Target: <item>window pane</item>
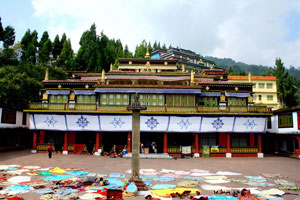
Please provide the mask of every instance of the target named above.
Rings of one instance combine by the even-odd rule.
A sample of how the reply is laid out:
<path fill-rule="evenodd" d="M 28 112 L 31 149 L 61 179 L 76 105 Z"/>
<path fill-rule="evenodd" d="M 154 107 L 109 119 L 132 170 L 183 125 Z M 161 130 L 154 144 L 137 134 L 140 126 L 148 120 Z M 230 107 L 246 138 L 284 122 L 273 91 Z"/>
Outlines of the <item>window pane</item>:
<path fill-rule="evenodd" d="M 265 83 L 259 83 L 259 88 L 265 88 Z"/>
<path fill-rule="evenodd" d="M 267 88 L 271 89 L 272 87 L 273 89 L 273 83 L 267 83 Z"/>
<path fill-rule="evenodd" d="M 272 101 L 273 99 L 273 95 L 267 95 L 267 99 L 268 101 Z"/>

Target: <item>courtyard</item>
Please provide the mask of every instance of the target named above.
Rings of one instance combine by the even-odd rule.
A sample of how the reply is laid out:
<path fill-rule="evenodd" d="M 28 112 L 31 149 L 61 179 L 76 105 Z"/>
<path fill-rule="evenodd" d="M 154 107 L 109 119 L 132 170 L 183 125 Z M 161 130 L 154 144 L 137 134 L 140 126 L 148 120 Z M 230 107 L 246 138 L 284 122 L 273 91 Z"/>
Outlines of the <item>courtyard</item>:
<path fill-rule="evenodd" d="M 227 174 L 227 178 L 241 179 L 245 176 L 259 176 L 268 174 L 283 180 L 294 183 L 299 189 L 300 185 L 300 159 L 267 155 L 263 158 L 206 158 L 150 159 L 140 159 L 140 169 L 151 169 L 151 172 L 160 172 L 167 169 L 170 170 L 189 172 L 195 170 L 207 171 L 214 174 L 221 171 L 226 172 L 240 173 L 240 175 L 231 176 Z M 58 167 L 62 169 L 71 168 L 81 168 L 90 173 L 99 173 L 109 175 L 112 173 L 118 173 L 125 174 L 127 179 L 131 175 L 127 172 L 131 167 L 131 158 L 113 158 L 101 156 L 81 155 L 72 154 L 70 155 L 54 154 L 50 160 L 45 153 L 30 154 L 30 148 L 25 150 L 2 152 L 0 154 L 0 165 L 38 166 L 42 168 L 54 167 Z M 275 178 L 266 181 L 274 186 L 252 186 L 241 183 L 233 182 L 214 184 L 210 184 L 214 186 L 224 186 L 232 188 L 256 188 L 259 190 L 266 190 L 281 187 L 273 182 Z M 200 186 L 209 184 L 210 183 L 198 180 L 199 185 L 193 188 L 200 190 L 202 195 L 214 195 L 212 190 L 205 190 Z M 41 195 L 33 192 L 16 195 L 27 199 L 40 199 Z M 285 195 L 281 197 L 284 199 L 295 199 L 299 197 L 299 191 L 284 190 L 285 192 L 294 193 L 291 195 Z M 185 180 L 180 177 L 176 177 L 174 181 L 166 182 L 161 182 L 152 180 L 153 184 L 175 184 Z M 144 195 L 134 197 L 122 197 L 125 199 L 145 199 Z M 25 173 L 21 176 L 27 176 Z M 0 183 L 4 182 L 2 179 Z M 178 197 L 172 199 L 179 199 Z"/>

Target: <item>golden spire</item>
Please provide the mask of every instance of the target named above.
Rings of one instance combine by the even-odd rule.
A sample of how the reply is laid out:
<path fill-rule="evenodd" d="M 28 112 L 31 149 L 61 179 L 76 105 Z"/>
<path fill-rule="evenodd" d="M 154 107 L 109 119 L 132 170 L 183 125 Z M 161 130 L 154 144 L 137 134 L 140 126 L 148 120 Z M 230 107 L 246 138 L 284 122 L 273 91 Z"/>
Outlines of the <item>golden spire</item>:
<path fill-rule="evenodd" d="M 110 65 L 110 71 L 114 70 L 113 69 L 113 65 L 111 63 Z"/>
<path fill-rule="evenodd" d="M 150 56 L 148 47 L 147 46 L 147 51 L 145 57 L 146 59 L 150 59 Z"/>
<path fill-rule="evenodd" d="M 183 63 L 182 68 L 182 72 L 185 72 L 185 65 Z"/>
<path fill-rule="evenodd" d="M 104 83 L 105 81 L 105 71 L 106 70 L 102 69 L 102 76 L 101 83 Z"/>
<path fill-rule="evenodd" d="M 194 84 L 194 72 L 195 71 L 191 70 L 191 84 Z"/>
<path fill-rule="evenodd" d="M 45 76 L 44 80 L 47 81 L 49 80 L 49 72 L 48 67 L 45 72 Z"/>
<path fill-rule="evenodd" d="M 248 77 L 248 82 L 251 83 L 252 82 L 251 78 L 252 80 L 252 74 L 253 73 L 249 72 Z"/>

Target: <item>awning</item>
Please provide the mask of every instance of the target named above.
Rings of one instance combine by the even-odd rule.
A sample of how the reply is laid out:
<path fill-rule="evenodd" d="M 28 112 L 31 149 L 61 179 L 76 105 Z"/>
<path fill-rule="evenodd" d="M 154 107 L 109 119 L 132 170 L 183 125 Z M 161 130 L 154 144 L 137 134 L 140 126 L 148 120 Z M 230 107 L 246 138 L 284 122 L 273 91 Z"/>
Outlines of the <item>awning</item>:
<path fill-rule="evenodd" d="M 68 90 L 48 90 L 45 92 L 49 95 L 69 95 L 70 93 L 70 91 Z"/>
<path fill-rule="evenodd" d="M 95 92 L 100 93 L 134 93 L 153 94 L 201 94 L 201 90 L 199 89 L 160 89 L 154 89 L 130 88 L 97 88 L 96 87 Z"/>
<path fill-rule="evenodd" d="M 95 92 L 90 90 L 74 90 L 74 94 L 77 95 L 95 95 Z"/>
<path fill-rule="evenodd" d="M 217 97 L 221 96 L 221 93 L 219 92 L 204 92 L 200 94 L 201 97 L 205 96 L 209 97 L 213 97 L 217 96 Z"/>
<path fill-rule="evenodd" d="M 244 97 L 245 98 L 250 96 L 250 93 L 233 93 L 225 92 L 225 96 L 228 97 L 242 97 L 243 98 Z"/>

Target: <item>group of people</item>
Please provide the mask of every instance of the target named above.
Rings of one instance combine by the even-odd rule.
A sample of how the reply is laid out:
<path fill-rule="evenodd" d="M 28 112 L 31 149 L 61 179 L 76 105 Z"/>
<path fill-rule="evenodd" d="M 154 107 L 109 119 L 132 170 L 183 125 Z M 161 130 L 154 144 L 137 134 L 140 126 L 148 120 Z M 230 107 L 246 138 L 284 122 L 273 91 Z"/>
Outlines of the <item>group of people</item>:
<path fill-rule="evenodd" d="M 143 154 L 148 154 L 149 152 L 149 151 L 150 145 L 153 153 L 157 153 L 157 148 L 158 150 L 156 142 L 154 141 L 150 144 L 149 140 L 148 142 L 147 140 L 145 143 L 145 146 L 142 142 L 140 145 L 140 152 Z"/>

